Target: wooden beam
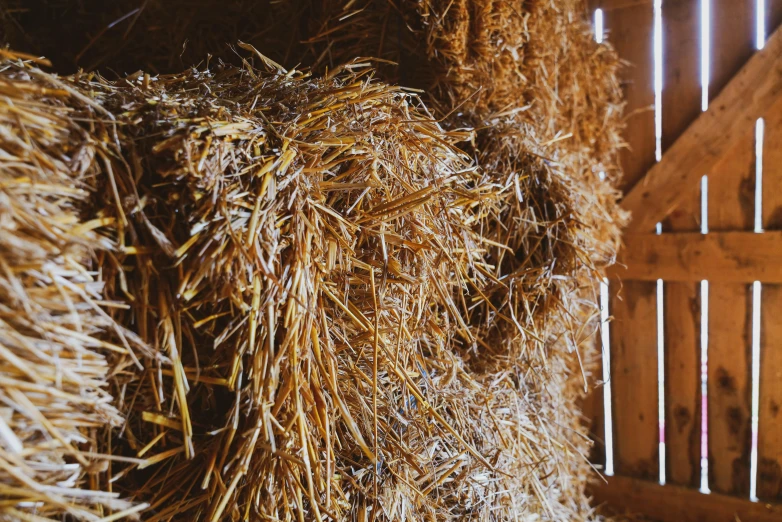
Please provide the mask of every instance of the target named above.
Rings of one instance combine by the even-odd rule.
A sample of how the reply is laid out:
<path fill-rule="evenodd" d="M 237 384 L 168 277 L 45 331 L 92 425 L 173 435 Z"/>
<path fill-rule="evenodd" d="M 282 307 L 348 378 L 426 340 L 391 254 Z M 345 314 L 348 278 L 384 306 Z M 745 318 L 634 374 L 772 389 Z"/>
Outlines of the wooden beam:
<path fill-rule="evenodd" d="M 611 279 L 650 281 L 661 279 L 668 281 L 697 281 L 706 280 L 718 282 L 747 283 L 758 281 L 765 283 L 782 283 L 782 265 L 779 261 L 782 256 L 782 231 L 760 233 L 746 232 L 712 232 L 708 234 L 692 233 L 632 234 L 625 237 L 625 247 L 617 265 L 608 271 Z"/>
<path fill-rule="evenodd" d="M 733 522 L 740 521 L 769 522 L 782 520 L 782 508 L 778 505 L 754 502 L 744 499 L 716 494 L 703 494 L 694 489 L 670 485 L 661 486 L 653 482 L 616 476 L 607 478 L 608 483 L 601 482 L 592 486 L 590 490 L 595 502 L 635 513 L 642 514 L 660 522 Z"/>
<path fill-rule="evenodd" d="M 633 188 L 624 199 L 623 206 L 634 214 L 628 232 L 649 232 L 678 205 L 682 196 L 695 181 L 715 167 L 731 145 L 741 138 L 757 119 L 765 114 L 771 106 L 782 102 L 782 30 L 777 30 L 769 39 L 764 49 L 756 52 L 743 68 L 739 71 L 710 105 L 710 109 L 702 114 Z"/>

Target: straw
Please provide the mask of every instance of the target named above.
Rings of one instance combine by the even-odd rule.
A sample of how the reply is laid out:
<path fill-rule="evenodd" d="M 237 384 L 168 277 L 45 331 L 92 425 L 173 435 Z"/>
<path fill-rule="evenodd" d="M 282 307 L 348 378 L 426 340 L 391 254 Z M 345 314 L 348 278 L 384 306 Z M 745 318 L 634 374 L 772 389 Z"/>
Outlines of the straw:
<path fill-rule="evenodd" d="M 87 110 L 66 92 L 27 74 L 27 69 L 5 62 L 0 73 L 0 281 L 0 493 L 0 516 L 12 516 L 20 509 L 31 510 L 41 519 L 65 513 L 83 520 L 97 520 L 105 510 L 123 510 L 131 506 L 110 490 L 94 490 L 94 478 L 112 467 L 111 456 L 98 454 L 101 428 L 119 426 L 123 420 L 107 388 L 112 365 L 144 349 L 133 335 L 111 320 L 107 310 L 123 304 L 105 300 L 99 259 L 111 249 L 111 242 L 95 232 L 111 220 L 83 222 L 80 211 L 88 201 L 97 170 L 92 159 L 100 145 L 73 120 Z M 16 56 L 6 52 L 7 60 Z"/>
<path fill-rule="evenodd" d="M 112 317 L 153 349 L 100 346 L 101 353 L 111 352 L 110 401 L 128 421 L 100 432 L 95 454 L 112 454 L 111 471 L 91 474 L 93 489 L 117 492 L 132 503 L 147 503 L 144 520 L 346 519 L 365 520 L 581 520 L 593 515 L 583 488 L 593 472 L 586 458 L 590 446 L 578 407 L 594 363 L 595 283 L 615 255 L 624 216 L 615 204 L 621 106 L 616 74 L 619 63 L 610 47 L 594 43 L 578 2 L 567 0 L 532 2 L 333 2 L 311 9 L 306 1 L 286 4 L 304 44 L 279 47 L 277 37 L 265 32 L 227 36 L 258 44 L 237 55 L 240 67 L 216 61 L 167 77 L 153 74 L 173 47 L 123 36 L 128 60 L 149 60 L 150 70 L 112 81 L 91 73 L 49 80 L 47 88 L 65 92 L 72 107 L 92 114 L 73 117 L 96 145 L 89 161 L 91 196 L 80 208 L 81 229 L 99 230 L 108 253 L 100 259 L 102 302 L 125 302 L 129 308 L 110 307 Z M 97 38 L 89 53 L 113 49 L 111 26 Z M 136 27 L 149 27 L 153 19 L 133 15 L 120 21 Z M 301 59 L 314 65 L 314 72 L 283 69 Z M 263 16 L 252 23 L 285 27 L 279 18 Z M 54 497 L 41 499 L 53 514 L 62 509 Z M 424 89 L 420 99 L 392 83 Z M 112 50 L 98 60 L 108 64 L 119 55 Z M 130 503 L 105 513 L 134 512 Z M 8 64 L 14 81 L 25 76 Z"/>

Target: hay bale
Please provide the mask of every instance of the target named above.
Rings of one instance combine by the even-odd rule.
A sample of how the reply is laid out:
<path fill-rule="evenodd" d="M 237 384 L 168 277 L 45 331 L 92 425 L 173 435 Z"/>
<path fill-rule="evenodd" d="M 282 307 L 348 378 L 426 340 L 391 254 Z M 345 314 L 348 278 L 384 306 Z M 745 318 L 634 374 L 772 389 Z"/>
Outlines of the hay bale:
<path fill-rule="evenodd" d="M 61 80 L 34 73 L 71 93 L 90 93 L 89 132 L 95 143 L 107 143 L 97 167 L 91 214 L 117 238 L 113 249 L 120 262 L 105 263 L 108 296 L 128 301 L 132 310 L 116 317 L 156 350 L 142 354 L 143 370 L 122 364 L 111 383 L 128 421 L 99 447 L 125 460 L 115 465 L 112 490 L 151 504 L 146 517 L 216 520 L 266 516 L 305 519 L 322 514 L 360 519 L 374 512 L 386 519 L 547 517 L 575 519 L 591 513 L 579 487 L 585 473 L 570 450 L 553 436 L 573 422 L 568 384 L 572 366 L 560 357 L 547 362 L 534 350 L 513 350 L 514 358 L 486 363 L 487 342 L 477 337 L 487 323 L 514 320 L 503 313 L 485 317 L 482 310 L 495 307 L 486 293 L 498 284 L 481 231 L 504 187 L 485 182 L 484 175 L 455 145 L 469 136 L 441 129 L 413 96 L 371 79 L 371 70 L 358 63 L 321 79 L 294 72 L 225 67 L 218 72 L 192 70 L 180 75 L 155 77 L 139 74 L 113 83 L 87 74 Z M 498 280 L 506 288 L 507 314 L 523 317 L 536 298 Z M 519 323 L 513 341 L 521 347 L 543 348 Z M 18 82 L 19 66 L 6 63 L 7 82 Z M 106 488 L 108 475 L 98 470 L 93 485 Z"/>
<path fill-rule="evenodd" d="M 575 182 L 573 198 L 595 197 L 598 217 L 579 204 L 576 211 L 598 236 L 590 252 L 600 264 L 610 263 L 617 244 L 617 232 L 624 219 L 616 204 L 615 182 L 621 174 L 617 154 L 622 145 L 622 98 L 616 75 L 621 63 L 609 43 L 597 44 L 587 21 L 583 0 L 444 0 L 362 1 L 330 0 L 323 10 L 323 19 L 310 41 L 319 60 L 315 67 L 334 66 L 359 56 L 374 56 L 387 61 L 379 68 L 383 80 L 424 90 L 424 98 L 448 127 L 468 126 L 478 130 L 473 154 L 482 158 L 480 165 L 491 171 L 501 162 L 522 155 L 532 162 L 536 156 L 545 158 L 558 177 Z M 517 134 L 510 144 L 498 137 L 516 130 Z"/>
<path fill-rule="evenodd" d="M 565 387 L 567 370 L 555 361 L 556 374 L 538 379 L 523 373 L 542 371 L 543 361 L 534 353 L 474 374 L 473 365 L 484 365 L 482 327 L 512 319 L 483 316 L 498 281 L 485 257 L 489 246 L 480 232 L 503 187 L 486 183 L 479 169 L 454 145 L 469 137 L 463 132 L 444 132 L 412 95 L 371 79 L 371 70 L 358 63 L 319 79 L 272 66 L 270 71 L 228 67 L 217 73 L 193 70 L 181 75 L 78 84 L 126 122 L 127 164 L 137 165 L 137 173 L 113 166 L 128 228 L 121 236 L 133 238 L 129 292 L 137 297 L 132 320 L 142 337 L 169 358 L 165 366 L 122 382 L 122 388 L 135 397 L 126 429 L 128 447 L 148 460 L 119 484 L 129 494 L 152 503 L 156 516 L 216 520 L 249 517 L 362 519 L 372 513 L 387 520 L 547 516 L 567 518 L 591 511 L 568 477 L 574 458 L 563 461 L 547 433 L 571 406 L 562 392 L 558 403 L 538 395 Z M 512 285 L 506 294 L 519 317 L 538 297 Z M 518 239 L 532 248 L 538 238 Z M 101 207 L 114 209 L 112 196 Z M 531 334 L 521 328 L 512 338 Z"/>
<path fill-rule="evenodd" d="M 491 265 L 499 267 L 496 275 L 521 285 L 528 306 L 510 314 L 547 347 L 541 360 L 579 355 L 572 361 L 582 374 L 582 386 L 597 355 L 590 338 L 597 309 L 595 283 L 606 266 L 613 264 L 625 215 L 619 207 L 615 184 L 621 174 L 619 163 L 622 100 L 616 75 L 620 62 L 609 44 L 596 44 L 580 0 L 505 1 L 494 0 L 352 1 L 332 0 L 327 5 L 316 35 L 310 39 L 323 67 L 357 55 L 377 56 L 385 61 L 378 73 L 388 81 L 397 81 L 422 89 L 426 100 L 447 128 L 475 128 L 475 139 L 462 146 L 479 164 L 485 184 L 501 187 L 493 212 L 481 221 L 481 235 L 497 244 L 486 253 Z M 493 348 L 505 345 L 501 350 L 487 349 L 481 357 L 500 358 L 487 364 L 503 365 L 506 358 L 527 350 L 528 340 L 512 335 L 516 326 L 498 320 L 480 335 Z M 490 299 L 498 310 L 508 310 L 507 294 L 502 288 Z M 524 264 L 521 270 L 502 248 L 508 246 Z"/>
<path fill-rule="evenodd" d="M 105 309 L 117 304 L 105 301 L 99 259 L 111 251 L 111 242 L 94 231 L 107 223 L 100 219 L 85 219 L 83 214 L 99 169 L 95 160 L 102 147 L 74 119 L 86 114 L 84 101 L 74 100 L 67 88 L 36 70 L 4 64 L 0 77 L 0 321 L 0 496 L 0 519 L 26 521 L 25 512 L 46 518 L 66 513 L 79 520 L 97 520 L 104 510 L 137 512 L 110 489 L 97 487 L 96 476 L 112 472 L 112 455 L 104 453 L 106 442 L 98 437 L 104 427 L 120 427 L 123 419 L 107 388 L 112 368 L 124 359 L 132 359 L 140 347 L 133 335 L 116 324 Z"/>
<path fill-rule="evenodd" d="M 382 78 L 423 89 L 424 98 L 447 128 L 475 127 L 476 138 L 464 147 L 478 162 L 486 183 L 501 186 L 495 212 L 482 221 L 481 236 L 521 253 L 525 269 L 518 270 L 501 247 L 489 250 L 486 256 L 504 282 L 515 282 L 524 290 L 526 308 L 510 303 L 502 289 L 491 297 L 491 304 L 520 322 L 523 329 L 533 332 L 541 344 L 514 334 L 514 325 L 499 320 L 478 335 L 490 345 L 479 356 L 481 363 L 474 371 L 499 371 L 502 367 L 535 368 L 524 376 L 528 385 L 541 391 L 536 400 L 558 421 L 545 432 L 548 437 L 580 453 L 588 453 L 587 431 L 576 408 L 564 406 L 583 394 L 599 353 L 590 335 L 594 329 L 597 306 L 596 282 L 605 267 L 613 263 L 625 215 L 617 205 L 618 194 L 614 187 L 621 174 L 619 159 L 622 101 L 616 74 L 620 63 L 610 44 L 596 44 L 580 0 L 506 1 L 484 0 L 364 1 L 354 2 L 335 0 L 329 3 L 319 34 L 311 39 L 324 65 L 337 63 L 351 55 L 377 56 L 390 62 L 379 69 Z M 567 498 L 583 498 L 589 465 L 575 460 L 558 476 L 573 489 L 552 501 L 567 504 Z M 539 240 L 532 249 L 519 247 L 518 241 L 531 236 Z M 562 386 L 547 387 L 546 380 L 558 381 Z"/>
<path fill-rule="evenodd" d="M 438 367 L 451 361 L 450 337 L 471 337 L 465 325 L 460 332 L 444 333 L 446 321 L 460 322 L 453 300 L 460 270 L 473 261 L 477 247 L 463 225 L 472 171 L 466 158 L 451 144 L 464 136 L 447 134 L 416 108 L 416 101 L 396 88 L 373 82 L 367 73 L 346 72 L 323 79 L 308 79 L 305 75 L 227 68 L 220 73 L 192 71 L 181 75 L 113 84 L 85 84 L 79 87 L 95 92 L 101 104 L 134 124 L 126 130 L 143 173 L 137 180 L 127 170 L 117 183 L 128 221 L 128 233 L 137 248 L 154 248 L 157 256 L 136 255 L 130 293 L 142 296 L 133 323 L 155 326 L 140 334 L 171 359 L 155 385 L 142 377 L 126 384 L 137 396 L 127 429 L 143 448 L 164 434 L 148 461 L 167 471 L 147 477 L 135 473 L 129 492 L 144 495 L 174 494 L 161 509 L 181 515 L 203 513 L 207 519 L 235 518 L 246 512 L 276 518 L 292 513 L 309 518 L 328 511 L 339 517 L 372 504 L 372 497 L 399 489 L 390 473 L 414 459 L 423 467 L 471 450 L 477 463 L 485 459 L 438 413 L 427 411 L 421 368 L 434 371 L 423 351 L 439 353 Z M 403 426 L 416 423 L 442 429 L 443 448 L 428 456 L 421 429 Z M 372 465 L 388 467 L 375 495 L 366 495 L 359 484 L 373 481 Z M 387 445 L 380 438 L 399 438 L 404 431 L 412 439 Z M 155 386 L 168 406 L 158 406 Z M 365 471 L 365 478 L 356 477 L 350 466 Z M 478 468 L 467 455 L 458 458 Z"/>
<path fill-rule="evenodd" d="M 328 74 L 324 78 L 284 72 L 259 55 L 246 57 L 262 68 L 219 66 L 152 78 L 141 73 L 113 82 L 83 74 L 66 80 L 76 91 L 87 93 L 122 124 L 115 128 L 96 118 L 91 134 L 109 147 L 111 174 L 101 165 L 93 213 L 114 223 L 119 263 L 105 265 L 108 298 L 129 301 L 131 309 L 114 316 L 156 350 L 142 359 L 143 372 L 124 365 L 110 385 L 129 421 L 110 437 L 112 454 L 143 460 L 123 467 L 112 487 L 136 501 L 150 501 L 149 519 L 314 518 L 317 513 L 362 520 L 375 514 L 388 519 L 584 519 L 592 516 L 583 489 L 591 471 L 584 457 L 590 447 L 576 405 L 595 354 L 590 342 L 595 305 L 594 282 L 615 253 L 622 216 L 615 203 L 620 104 L 614 52 L 592 42 L 577 1 L 333 2 L 311 9 L 297 25 L 309 48 L 289 52 Z M 367 78 L 372 75 L 427 89 L 422 96 L 433 114 L 404 92 Z M 360 55 L 395 59 L 400 65 L 379 62 L 377 74 L 355 64 L 345 71 L 335 66 Z M 127 59 L 160 64 L 174 46 L 160 44 L 160 54 L 128 52 Z M 251 42 L 278 41 L 261 30 Z"/>

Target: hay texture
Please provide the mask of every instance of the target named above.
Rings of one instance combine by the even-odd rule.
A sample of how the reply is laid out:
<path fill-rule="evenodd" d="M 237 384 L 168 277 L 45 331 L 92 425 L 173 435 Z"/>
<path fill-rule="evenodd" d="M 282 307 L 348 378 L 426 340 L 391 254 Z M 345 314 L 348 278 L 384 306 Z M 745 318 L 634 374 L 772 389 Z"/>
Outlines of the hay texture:
<path fill-rule="evenodd" d="M 623 216 L 615 204 L 621 103 L 615 76 L 618 61 L 609 46 L 595 44 L 576 1 L 330 2 L 314 7 L 308 2 L 288 3 L 305 40 L 299 52 L 317 73 L 287 69 L 245 44 L 237 67 L 214 61 L 172 76 L 139 72 L 115 81 L 84 73 L 59 80 L 15 59 L 4 63 L 1 80 L 62 119 L 62 124 L 94 151 L 57 186 L 83 188 L 72 204 L 76 230 L 91 234 L 81 258 L 86 273 L 104 284 L 93 286 L 93 306 L 70 316 L 93 325 L 94 353 L 104 359 L 95 384 L 114 418 L 73 429 L 104 458 L 103 466 L 74 468 L 70 486 L 97 491 L 74 516 L 87 519 L 143 510 L 143 520 L 584 520 L 594 517 L 583 489 L 592 471 L 586 459 L 590 444 L 576 403 L 590 385 L 596 310 L 595 283 L 615 255 Z M 40 493 L 37 503 L 2 503 L 3 515 L 43 513 L 52 518 L 68 511 L 51 493 Z M 76 138 L 63 138 L 50 155 L 70 158 Z M 21 133 L 12 110 L 6 108 L 6 135 Z M 72 464 L 67 447 L 54 445 L 51 458 Z M 109 491 L 128 503 L 113 506 L 97 499 Z M 424 88 L 421 98 L 387 82 Z M 263 31 L 250 38 L 263 51 Z"/>
<path fill-rule="evenodd" d="M 83 85 L 97 93 L 104 107 L 120 109 L 131 122 L 141 177 L 126 175 L 118 183 L 120 200 L 131 199 L 124 207 L 135 248 L 156 251 L 156 256 L 136 255 L 130 292 L 142 298 L 132 322 L 154 326 L 142 335 L 170 360 L 152 379 L 129 380 L 126 389 L 136 397 L 127 428 L 140 447 L 149 448 L 157 473 L 130 477 L 140 481 L 127 492 L 168 497 L 160 512 L 215 521 L 245 517 L 311 519 L 326 513 L 339 520 L 382 509 L 388 519 L 418 518 L 427 513 L 491 508 L 483 499 L 494 485 L 484 479 L 462 502 L 436 485 L 457 472 L 481 476 L 493 467 L 477 447 L 483 420 L 469 416 L 470 399 L 456 347 L 472 339 L 459 298 L 468 278 L 486 279 L 471 265 L 480 263 L 481 240 L 469 230 L 479 196 L 469 159 L 452 145 L 465 137 L 443 132 L 411 97 L 364 74 L 345 72 L 319 80 L 281 70 L 261 71 L 248 68 L 217 73 L 195 72 L 152 80 L 136 77 L 133 90 L 121 84 Z"/>
<path fill-rule="evenodd" d="M 98 260 L 111 250 L 111 242 L 94 232 L 105 223 L 99 219 L 84 219 L 83 210 L 100 169 L 96 159 L 101 147 L 74 118 L 85 114 L 85 101 L 72 96 L 67 87 L 37 70 L 17 67 L 5 62 L 0 73 L 0 307 L 0 493 L 3 499 L 0 516 L 12 520 L 25 520 L 25 512 L 44 517 L 67 513 L 77 519 L 94 520 L 94 508 L 130 513 L 139 511 L 109 489 L 100 490 L 94 478 L 111 471 L 111 451 L 99 437 L 106 427 L 118 428 L 124 420 L 107 389 L 111 367 L 126 359 L 133 359 L 139 346 L 134 335 L 117 325 L 106 311 L 117 304 L 104 300 L 104 286 Z"/>
<path fill-rule="evenodd" d="M 596 44 L 582 1 L 576 0 L 504 1 L 480 0 L 383 2 L 334 0 L 325 10 L 323 22 L 309 42 L 316 50 L 321 68 L 355 55 L 380 57 L 379 73 L 384 79 L 423 89 L 423 97 L 446 128 L 475 128 L 475 138 L 463 147 L 475 160 L 487 182 L 499 185 L 497 211 L 483 220 L 481 236 L 520 252 L 526 268 L 520 272 L 501 248 L 486 252 L 501 278 L 522 287 L 530 305 L 520 319 L 524 328 L 535 333 L 546 353 L 529 366 L 550 379 L 552 363 L 566 367 L 566 388 L 542 390 L 539 401 L 556 403 L 580 395 L 578 367 L 589 377 L 598 350 L 589 339 L 597 307 L 594 289 L 601 268 L 613 262 L 625 216 L 617 204 L 622 122 L 622 101 L 617 75 L 620 63 L 610 44 Z M 529 345 L 529 340 L 513 335 L 512 327 L 499 321 L 481 334 L 491 347 L 480 354 L 482 360 L 498 369 Z M 558 424 L 569 428 L 554 431 L 554 438 L 587 452 L 575 410 L 570 418 Z M 518 249 L 516 239 L 530 236 L 542 238 L 536 250 Z"/>
<path fill-rule="evenodd" d="M 556 359 L 550 376 L 542 356 L 546 349 L 524 325 L 538 298 L 487 261 L 487 252 L 497 247 L 481 235 L 484 221 L 495 212 L 499 193 L 511 187 L 493 185 L 455 144 L 469 138 L 464 132 L 445 132 L 412 95 L 372 80 L 367 64 L 354 64 L 318 80 L 282 69 L 256 55 L 268 70 L 227 68 L 216 74 L 203 71 L 153 79 L 139 75 L 129 81 L 80 85 L 133 126 L 126 129 L 134 146 L 126 162 L 139 170 L 118 175 L 119 199 L 126 221 L 136 254 L 128 288 L 138 304 L 131 323 L 141 325 L 138 334 L 168 358 L 166 366 L 121 383 L 126 397 L 135 396 L 126 431 L 153 473 L 128 473 L 127 492 L 159 509 L 158 515 L 210 520 L 253 518 L 310 519 L 326 515 L 336 519 L 506 519 L 515 516 L 579 517 L 590 511 L 579 491 L 578 449 L 556 439 L 572 405 L 563 397 L 567 368 Z M 537 218 L 538 228 L 513 239 L 527 258 L 543 258 L 548 224 Z M 506 331 L 506 324 L 514 332 L 494 348 L 482 337 L 486 330 Z M 511 266 L 521 274 L 538 271 L 513 251 Z M 483 354 L 496 348 L 510 350 L 494 362 Z"/>
<path fill-rule="evenodd" d="M 568 368 L 557 359 L 543 372 L 543 344 L 532 345 L 493 371 L 473 371 L 472 365 L 485 366 L 476 336 L 485 322 L 509 321 L 527 314 L 525 294 L 495 277 L 496 268 L 486 264 L 486 241 L 480 234 L 482 218 L 491 213 L 497 187 L 484 183 L 474 163 L 454 145 L 467 136 L 443 131 L 413 96 L 371 79 L 371 71 L 359 64 L 320 80 L 278 69 L 227 68 L 217 73 L 193 70 L 182 75 L 153 78 L 141 74 L 113 83 L 89 75 L 62 80 L 33 73 L 73 93 L 90 93 L 93 113 L 89 129 L 97 141 L 111 144 L 89 167 L 99 169 L 88 222 L 113 238 L 117 262 L 105 263 L 113 275 L 106 295 L 129 302 L 131 312 L 116 314 L 154 351 L 141 354 L 143 370 L 126 363 L 111 375 L 115 403 L 128 416 L 121 430 L 112 430 L 99 450 L 115 455 L 111 487 L 131 501 L 151 503 L 145 519 L 239 520 L 272 517 L 305 520 L 324 515 L 337 519 L 496 519 L 544 515 L 554 519 L 587 515 L 590 510 L 577 488 L 583 479 L 579 451 L 554 438 L 574 405 L 538 396 L 544 390 L 564 399 Z M 506 285 L 507 303 L 488 305 L 485 289 Z M 6 64 L 7 82 L 24 84 L 24 66 Z M 494 318 L 481 316 L 481 305 L 506 308 Z M 102 469 L 93 483 L 108 489 L 108 475 Z M 515 335 L 521 340 L 535 338 L 519 324 Z"/>

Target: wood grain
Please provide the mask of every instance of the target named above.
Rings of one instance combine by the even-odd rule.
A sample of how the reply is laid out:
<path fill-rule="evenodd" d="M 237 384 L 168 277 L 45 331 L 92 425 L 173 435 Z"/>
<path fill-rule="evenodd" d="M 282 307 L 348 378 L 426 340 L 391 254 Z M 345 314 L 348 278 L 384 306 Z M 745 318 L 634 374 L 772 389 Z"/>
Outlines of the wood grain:
<path fill-rule="evenodd" d="M 611 374 L 613 405 L 615 469 L 618 474 L 652 480 L 656 479 L 659 471 L 658 450 L 657 355 L 656 316 L 656 283 L 630 281 L 620 285 L 611 285 L 611 308 L 614 319 L 611 325 Z"/>
<path fill-rule="evenodd" d="M 665 401 L 666 478 L 669 483 L 697 487 L 700 481 L 700 437 L 701 415 L 700 370 L 700 282 L 671 282 L 666 280 L 664 284 L 665 366 Z M 662 124 L 661 142 L 663 155 L 701 112 L 700 49 L 700 0 L 679 0 L 662 4 L 663 41 L 663 87 L 661 108 Z M 688 187 L 680 205 L 663 223 L 663 232 L 700 230 L 700 183 L 697 179 Z"/>
<path fill-rule="evenodd" d="M 725 283 L 716 281 L 709 284 L 708 402 L 709 486 L 713 492 L 749 497 L 751 430 L 751 321 L 752 309 L 751 286 L 741 283 Z M 737 122 L 736 129 L 740 137 L 737 145 L 719 165 L 709 173 L 709 231 L 739 230 L 752 231 L 754 223 L 754 187 L 755 171 L 754 136 L 755 120 Z M 717 93 L 729 91 L 728 84 L 754 51 L 756 41 L 754 19 L 756 0 L 712 0 L 712 48 L 710 96 L 719 110 L 721 101 Z M 778 85 L 782 89 L 782 75 Z"/>
<path fill-rule="evenodd" d="M 589 6 L 591 9 L 600 8 L 606 11 L 644 6 L 648 7 L 653 5 L 653 0 L 589 0 Z"/>
<path fill-rule="evenodd" d="M 782 501 L 782 321 L 782 284 L 764 285 L 761 294 L 760 396 L 759 411 L 758 454 L 758 498 L 766 500 Z M 763 235 L 782 230 L 782 176 L 782 107 L 766 117 L 763 150 L 763 186 L 762 209 L 763 226 L 766 231 Z M 776 24 L 782 17 L 782 1 L 776 0 L 770 6 L 769 18 Z"/>
<path fill-rule="evenodd" d="M 656 224 L 678 206 L 688 187 L 704 173 L 710 172 L 738 140 L 744 137 L 748 128 L 752 127 L 757 118 L 763 116 L 773 104 L 782 98 L 782 31 L 777 30 L 769 39 L 764 49 L 755 53 L 747 63 L 730 81 L 711 104 L 709 110 L 697 118 L 667 152 L 660 162 L 649 169 L 642 182 L 636 184 L 623 200 L 623 207 L 633 212 L 633 218 L 628 228 L 628 232 L 651 232 Z M 731 28 L 728 32 L 737 31 L 741 28 Z"/>
<path fill-rule="evenodd" d="M 761 234 L 742 231 L 738 232 L 711 232 L 705 235 L 698 232 L 629 235 L 624 239 L 625 245 L 619 262 L 626 266 L 615 265 L 607 273 L 612 280 L 626 280 L 653 281 L 659 279 L 670 281 L 695 282 L 706 280 L 714 282 L 750 284 L 754 281 L 773 283 L 782 283 L 782 264 L 778 262 L 782 255 L 782 232 L 768 232 Z"/>
<path fill-rule="evenodd" d="M 759 421 L 758 446 L 758 483 L 757 496 L 762 500 L 782 501 L 782 324 L 779 319 L 782 308 L 782 285 L 764 285 L 762 289 L 761 322 L 761 349 Z"/>
<path fill-rule="evenodd" d="M 661 486 L 650 482 L 616 476 L 607 478 L 608 483 L 596 483 L 589 489 L 597 503 L 604 503 L 616 509 L 633 513 L 640 513 L 660 522 L 777 522 L 782 520 L 782 508 L 777 505 L 753 502 L 745 499 L 716 494 L 703 494 L 694 489 L 670 485 Z"/>
<path fill-rule="evenodd" d="M 711 33 L 712 37 L 711 48 L 711 72 L 709 86 L 709 99 L 714 100 L 748 61 L 756 49 L 756 0 L 711 0 Z"/>
<path fill-rule="evenodd" d="M 657 387 L 656 284 L 643 282 L 634 282 L 623 285 L 611 285 L 610 311 L 614 319 L 611 325 L 611 356 L 612 402 L 614 426 L 614 452 L 616 472 L 631 476 L 654 479 L 659 472 L 658 455 Z M 624 175 L 624 188 L 629 187 L 643 175 L 655 161 L 655 152 L 653 68 L 653 5 L 649 3 L 606 12 L 605 20 L 609 38 L 622 58 L 632 64 L 624 69 L 621 79 L 626 101 L 627 127 L 624 135 L 630 149 L 623 151 L 621 158 Z"/>
<path fill-rule="evenodd" d="M 621 152 L 623 174 L 622 187 L 625 191 L 636 183 L 655 162 L 655 147 L 653 69 L 653 7 L 651 3 L 638 5 L 605 14 L 605 24 L 608 29 L 608 36 L 620 57 L 629 64 L 620 72 L 626 105 L 624 113 L 628 115 L 624 137 L 629 147 Z"/>

